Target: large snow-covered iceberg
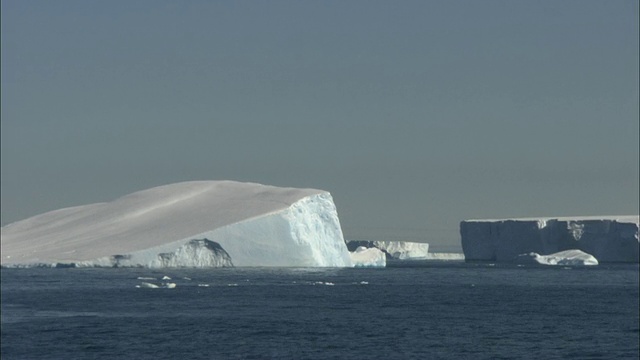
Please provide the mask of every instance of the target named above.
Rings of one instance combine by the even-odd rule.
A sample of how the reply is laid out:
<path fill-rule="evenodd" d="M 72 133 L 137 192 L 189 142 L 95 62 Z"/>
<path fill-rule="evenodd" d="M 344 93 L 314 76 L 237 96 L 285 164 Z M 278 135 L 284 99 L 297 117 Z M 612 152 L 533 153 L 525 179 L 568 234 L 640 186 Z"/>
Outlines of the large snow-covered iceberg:
<path fill-rule="evenodd" d="M 352 240 L 347 242 L 347 245 L 350 251 L 355 251 L 358 247 L 375 248 L 379 249 L 385 253 L 388 259 L 408 260 L 421 259 L 426 259 L 428 256 L 429 244 L 427 243 L 410 242 L 400 241 L 364 241 Z"/>
<path fill-rule="evenodd" d="M 460 225 L 461 242 L 466 260 L 477 261 L 477 260 L 510 262 L 520 254 L 534 253 L 547 255 L 570 249 L 580 250 L 592 255 L 600 262 L 639 262 L 640 251 L 638 234 L 639 216 L 572 217 L 478 220 L 462 221 Z"/>
<path fill-rule="evenodd" d="M 7 225 L 1 228 L 2 266 L 25 266 L 67 264 L 78 266 L 210 267 L 221 266 L 257 266 L 352 267 L 349 253 L 344 241 L 335 205 L 329 192 L 313 189 L 283 188 L 258 184 L 227 181 L 193 181 L 162 186 L 130 194 L 110 202 L 80 206 L 53 211 Z"/>
<path fill-rule="evenodd" d="M 534 252 L 519 255 L 513 260 L 517 263 L 526 264 L 556 265 L 571 266 L 590 266 L 599 264 L 597 259 L 591 255 L 579 250 L 574 249 L 572 250 L 567 250 L 552 254 L 546 255 L 541 255 Z"/>

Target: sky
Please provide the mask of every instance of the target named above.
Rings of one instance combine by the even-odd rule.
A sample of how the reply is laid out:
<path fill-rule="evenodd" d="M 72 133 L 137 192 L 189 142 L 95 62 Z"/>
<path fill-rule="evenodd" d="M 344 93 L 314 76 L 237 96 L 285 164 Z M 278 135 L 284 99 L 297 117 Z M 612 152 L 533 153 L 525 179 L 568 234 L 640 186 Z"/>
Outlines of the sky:
<path fill-rule="evenodd" d="M 175 1 L 153 0 L 76 1 L 2 0 L 1 11 L 1 225 L 55 209 L 111 200 L 138 190 L 187 180 L 238 180 L 278 186 L 318 188 L 332 192 L 346 240 L 397 240 L 429 242 L 434 251 L 459 251 L 459 222 L 465 219 L 522 217 L 639 214 L 639 12 L 637 0 L 487 1 L 462 0 L 402 1 Z"/>

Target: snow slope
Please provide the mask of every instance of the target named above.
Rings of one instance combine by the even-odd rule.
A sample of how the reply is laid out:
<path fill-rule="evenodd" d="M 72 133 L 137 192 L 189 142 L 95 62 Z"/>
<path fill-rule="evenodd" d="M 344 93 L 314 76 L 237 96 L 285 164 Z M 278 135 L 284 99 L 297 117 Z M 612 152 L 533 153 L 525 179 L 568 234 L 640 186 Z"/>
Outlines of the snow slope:
<path fill-rule="evenodd" d="M 336 209 L 330 194 L 322 190 L 273 187 L 259 184 L 228 181 L 195 181 L 167 185 L 133 193 L 110 202 L 67 208 L 46 213 L 1 227 L 2 266 L 69 263 L 85 266 L 146 266 L 151 267 L 184 266 L 333 266 L 338 267 L 351 266 L 350 257 L 344 241 Z"/>
<path fill-rule="evenodd" d="M 539 218 L 470 220 L 461 222 L 460 229 L 462 246 L 466 260 L 513 261 L 516 256 L 533 252 L 544 255 L 572 249 L 581 250 L 592 255 L 600 262 L 639 262 L 639 241 L 638 234 L 639 216 L 601 216 L 579 217 Z"/>

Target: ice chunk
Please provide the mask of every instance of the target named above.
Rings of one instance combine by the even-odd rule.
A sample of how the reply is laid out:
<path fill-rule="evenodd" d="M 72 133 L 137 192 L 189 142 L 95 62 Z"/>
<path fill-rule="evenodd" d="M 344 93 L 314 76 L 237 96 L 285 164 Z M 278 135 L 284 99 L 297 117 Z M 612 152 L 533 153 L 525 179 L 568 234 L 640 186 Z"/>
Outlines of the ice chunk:
<path fill-rule="evenodd" d="M 431 252 L 427 255 L 427 259 L 430 260 L 452 261 L 461 261 L 465 260 L 465 258 L 464 254 L 460 253 L 445 253 Z"/>
<path fill-rule="evenodd" d="M 384 252 L 379 249 L 374 247 L 370 248 L 367 248 L 363 246 L 359 246 L 355 251 L 350 253 L 351 260 L 355 267 L 386 267 L 386 256 Z"/>
<path fill-rule="evenodd" d="M 572 249 L 577 249 L 593 255 L 601 262 L 631 262 L 638 263 L 640 250 L 638 234 L 639 216 L 625 216 L 577 217 L 510 219 L 480 220 L 469 220 L 461 222 L 460 229 L 462 246 L 466 260 L 476 260 L 510 262 L 519 254 L 535 253 L 545 255 Z"/>
<path fill-rule="evenodd" d="M 547 265 L 578 266 L 585 266 L 598 265 L 598 261 L 595 257 L 580 250 L 572 249 L 574 250 L 568 250 L 548 255 L 541 255 L 534 252 L 526 254 L 519 255 L 515 258 L 515 262 L 523 264 L 532 263 Z"/>
<path fill-rule="evenodd" d="M 143 281 L 140 285 L 136 285 L 137 288 L 165 288 L 172 289 L 176 287 L 176 284 L 174 283 L 162 283 L 161 285 L 157 285 L 152 283 L 144 282 Z"/>
<path fill-rule="evenodd" d="M 272 187 L 258 184 L 227 181 L 198 181 L 173 184 L 133 193 L 111 202 L 81 206 L 53 211 L 1 227 L 2 266 L 32 266 L 40 264 L 72 264 L 76 266 L 126 266 L 171 267 L 251 266 L 348 267 L 352 265 L 343 237 L 336 209 L 330 194 L 321 190 Z"/>
<path fill-rule="evenodd" d="M 159 286 L 155 284 L 146 282 L 142 282 L 140 285 L 140 287 L 147 288 L 159 288 Z"/>
<path fill-rule="evenodd" d="M 387 255 L 387 259 L 398 259 L 402 260 L 417 259 L 426 259 L 428 256 L 429 244 L 427 243 L 397 241 L 350 241 L 346 244 L 351 252 L 361 246 L 368 248 L 377 248 L 383 251 Z"/>

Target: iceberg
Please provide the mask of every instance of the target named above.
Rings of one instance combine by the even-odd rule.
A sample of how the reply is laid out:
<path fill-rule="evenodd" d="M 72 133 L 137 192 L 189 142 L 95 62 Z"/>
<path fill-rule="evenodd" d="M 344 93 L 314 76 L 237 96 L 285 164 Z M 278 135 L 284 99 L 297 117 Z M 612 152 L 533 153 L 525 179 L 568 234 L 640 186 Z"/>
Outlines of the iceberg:
<path fill-rule="evenodd" d="M 274 266 L 283 267 L 352 267 L 351 258 L 344 241 L 336 208 L 330 193 L 322 190 L 276 187 L 258 184 L 229 181 L 191 181 L 161 186 L 129 194 L 110 202 L 93 204 L 52 211 L 1 227 L 2 267 L 43 266 L 131 266 L 157 268 L 166 267 Z"/>
<path fill-rule="evenodd" d="M 369 248 L 362 246 L 360 246 L 354 250 L 356 251 L 350 253 L 352 264 L 353 262 L 354 267 L 386 267 L 386 254 L 378 248 Z"/>
<path fill-rule="evenodd" d="M 460 226 L 461 242 L 465 258 L 469 261 L 487 261 L 510 262 L 518 255 L 532 253 L 548 255 L 567 250 L 580 250 L 595 257 L 600 262 L 626 262 L 639 263 L 640 251 L 638 233 L 639 215 L 625 216 L 569 217 L 471 220 L 461 221 Z"/>
<path fill-rule="evenodd" d="M 387 259 L 409 260 L 424 259 L 428 258 L 429 243 L 408 242 L 400 241 L 348 241 L 347 246 L 351 252 L 359 247 L 372 248 L 378 248 L 386 254 Z"/>
<path fill-rule="evenodd" d="M 430 252 L 427 257 L 427 260 L 451 261 L 464 261 L 465 259 L 464 254 L 460 253 L 446 253 Z"/>
<path fill-rule="evenodd" d="M 519 255 L 513 260 L 517 263 L 526 264 L 558 265 L 569 266 L 587 266 L 598 265 L 598 261 L 595 257 L 580 250 L 572 249 L 574 250 L 568 250 L 548 255 L 541 255 L 534 252 Z"/>

